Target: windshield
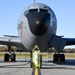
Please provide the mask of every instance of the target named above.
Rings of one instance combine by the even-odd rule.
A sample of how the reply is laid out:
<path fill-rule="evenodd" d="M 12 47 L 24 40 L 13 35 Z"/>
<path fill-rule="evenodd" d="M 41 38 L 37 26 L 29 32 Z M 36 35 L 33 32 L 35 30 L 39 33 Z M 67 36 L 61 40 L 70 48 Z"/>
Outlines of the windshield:
<path fill-rule="evenodd" d="M 38 12 L 38 9 L 28 9 L 30 10 L 26 10 L 24 13 L 24 15 L 27 15 L 29 13 L 33 13 Z M 40 9 L 39 12 L 49 13 L 48 12 L 48 10 L 46 9 Z"/>
<path fill-rule="evenodd" d="M 40 12 L 48 12 L 48 10 L 44 9 L 40 9 Z"/>
<path fill-rule="evenodd" d="M 30 9 L 29 12 L 30 13 L 34 12 L 38 12 L 38 9 Z"/>

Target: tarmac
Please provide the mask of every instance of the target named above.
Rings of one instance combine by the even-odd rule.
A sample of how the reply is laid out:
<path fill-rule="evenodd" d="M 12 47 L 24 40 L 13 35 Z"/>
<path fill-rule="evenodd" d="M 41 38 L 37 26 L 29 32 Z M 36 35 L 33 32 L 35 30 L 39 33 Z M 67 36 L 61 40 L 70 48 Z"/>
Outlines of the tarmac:
<path fill-rule="evenodd" d="M 43 59 L 42 63 L 42 67 L 43 68 L 39 69 L 39 73 L 37 74 L 42 75 L 75 75 L 75 59 L 70 58 L 72 59 L 69 58 L 65 60 L 67 61 L 64 63 L 56 63 L 56 64 L 52 62 L 52 59 Z M 4 62 L 4 60 L 2 59 L 0 59 L 0 75 L 34 75 L 34 69 L 30 68 L 30 59 L 17 59 L 17 61 L 15 62 Z"/>

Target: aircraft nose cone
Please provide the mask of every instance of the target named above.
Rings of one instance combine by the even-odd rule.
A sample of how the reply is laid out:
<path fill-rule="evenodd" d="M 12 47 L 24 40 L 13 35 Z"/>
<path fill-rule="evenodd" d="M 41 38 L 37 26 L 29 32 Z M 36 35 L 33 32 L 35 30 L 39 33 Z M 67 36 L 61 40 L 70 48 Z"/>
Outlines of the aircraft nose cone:
<path fill-rule="evenodd" d="M 45 13 L 38 12 L 34 13 L 28 13 L 26 16 L 28 20 L 29 26 L 31 31 L 34 35 L 39 36 L 44 35 L 47 31 L 50 24 L 50 14 L 49 13 Z"/>
<path fill-rule="evenodd" d="M 39 26 L 40 24 L 40 22 L 38 21 L 36 21 L 36 26 Z"/>

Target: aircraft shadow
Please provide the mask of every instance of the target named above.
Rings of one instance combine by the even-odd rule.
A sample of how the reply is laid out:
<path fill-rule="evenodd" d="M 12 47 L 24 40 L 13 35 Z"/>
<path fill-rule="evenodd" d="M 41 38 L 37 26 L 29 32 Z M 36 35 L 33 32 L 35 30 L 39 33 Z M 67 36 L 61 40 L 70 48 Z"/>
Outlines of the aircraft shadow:
<path fill-rule="evenodd" d="M 66 59 L 65 63 L 58 63 L 56 64 L 64 65 L 68 65 L 75 66 L 75 59 Z"/>
<path fill-rule="evenodd" d="M 62 62 L 58 63 L 60 62 L 54 63 L 52 62 L 54 61 L 46 62 L 43 64 L 42 63 L 42 68 L 40 69 L 64 69 L 71 70 L 75 70 L 75 59 L 66 59 L 65 63 Z"/>
<path fill-rule="evenodd" d="M 30 62 L 28 62 L 24 64 L 18 64 L 6 65 L 1 65 L 0 68 L 30 68 L 30 66 L 26 66 L 30 64 Z M 9 61 L 8 64 L 10 63 Z M 12 63 L 14 63 L 13 61 Z"/>
<path fill-rule="evenodd" d="M 75 70 L 75 68 L 65 67 L 43 67 L 40 69 L 64 69 L 71 70 Z"/>
<path fill-rule="evenodd" d="M 66 65 L 71 66 L 75 66 L 75 59 L 66 59 L 66 62 L 64 63 L 53 63 L 53 61 L 47 62 L 49 61 L 43 61 L 42 68 L 40 69 L 66 69 L 75 70 L 75 67 L 66 67 Z M 25 62 L 25 64 L 19 64 L 7 65 L 1 65 L 0 68 L 30 68 L 30 61 L 16 61 L 19 62 Z M 2 62 L 6 63 L 4 61 L 0 61 L 0 63 L 4 63 Z M 8 64 L 10 63 L 12 62 L 8 62 Z M 15 63 L 16 63 L 16 62 L 15 61 Z M 64 66 L 63 67 L 63 65 L 64 65 Z"/>
<path fill-rule="evenodd" d="M 75 59 L 66 59 L 66 61 L 64 62 L 57 62 L 51 65 L 54 66 L 55 64 L 62 65 L 68 65 L 75 66 Z M 44 64 L 43 65 L 49 66 L 49 64 L 46 64 L 47 63 L 53 63 L 53 61 L 48 61 L 50 62 L 46 61 L 42 61 L 44 62 L 46 63 Z"/>

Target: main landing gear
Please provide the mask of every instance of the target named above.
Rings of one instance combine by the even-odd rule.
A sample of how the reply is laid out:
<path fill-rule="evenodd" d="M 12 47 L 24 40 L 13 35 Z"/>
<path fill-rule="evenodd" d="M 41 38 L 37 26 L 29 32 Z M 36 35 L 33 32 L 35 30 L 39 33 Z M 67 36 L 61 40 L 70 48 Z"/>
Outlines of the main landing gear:
<path fill-rule="evenodd" d="M 54 63 L 61 62 L 65 62 L 65 55 L 63 54 L 54 54 L 53 57 L 53 61 Z"/>
<path fill-rule="evenodd" d="M 10 62 L 8 61 L 15 62 L 16 60 L 16 55 L 13 51 L 12 53 L 10 48 L 12 47 L 8 46 L 8 52 L 10 53 L 5 53 L 4 56 L 4 62 Z"/>
<path fill-rule="evenodd" d="M 15 62 L 16 61 L 16 57 L 15 53 L 5 53 L 4 58 L 5 63 L 6 62 L 10 61 Z"/>

